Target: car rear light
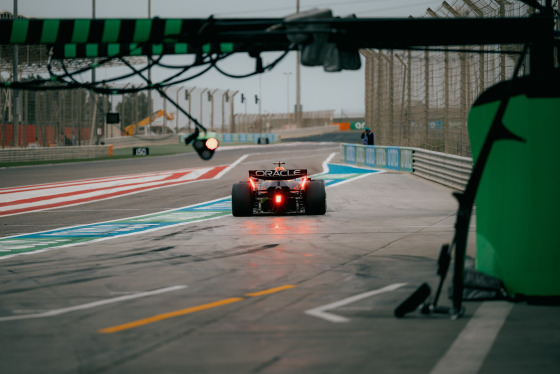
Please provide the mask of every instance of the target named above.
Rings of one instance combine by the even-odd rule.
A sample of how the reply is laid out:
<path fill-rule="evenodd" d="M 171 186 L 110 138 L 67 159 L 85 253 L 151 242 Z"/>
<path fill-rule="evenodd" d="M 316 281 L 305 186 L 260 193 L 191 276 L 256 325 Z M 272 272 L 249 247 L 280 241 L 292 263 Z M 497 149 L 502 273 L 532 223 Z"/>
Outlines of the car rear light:
<path fill-rule="evenodd" d="M 276 204 L 278 204 L 282 203 L 282 195 L 280 194 L 276 194 L 274 200 Z"/>
<path fill-rule="evenodd" d="M 307 177 L 304 177 L 301 183 L 301 189 L 304 189 L 308 181 Z"/>
<path fill-rule="evenodd" d="M 253 190 L 256 189 L 256 185 L 253 179 L 250 178 L 249 181 Z"/>

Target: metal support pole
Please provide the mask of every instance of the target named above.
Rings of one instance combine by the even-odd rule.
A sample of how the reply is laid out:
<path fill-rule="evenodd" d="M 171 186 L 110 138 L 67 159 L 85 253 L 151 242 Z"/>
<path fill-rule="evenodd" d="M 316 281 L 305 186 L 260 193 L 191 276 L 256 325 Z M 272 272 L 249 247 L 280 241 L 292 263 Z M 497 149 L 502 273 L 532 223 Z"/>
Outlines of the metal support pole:
<path fill-rule="evenodd" d="M 175 118 L 175 134 L 178 134 L 178 126 L 179 116 L 177 111 Z M 179 103 L 179 92 L 184 89 L 181 87 L 179 87 L 176 92 L 176 103 Z"/>
<path fill-rule="evenodd" d="M 90 145 L 94 145 L 94 133 L 95 123 L 97 108 L 97 102 L 98 98 L 96 94 L 92 91 L 90 91 L 93 107 L 92 112 L 93 112 L 91 129 L 90 134 Z M 92 19 L 96 19 L 96 0 L 92 0 Z M 96 71 L 94 66 L 91 70 L 91 79 L 92 83 L 95 83 L 96 79 Z"/>
<path fill-rule="evenodd" d="M 204 93 L 209 89 L 205 88 L 200 92 L 200 112 L 199 119 L 200 123 L 203 123 L 203 99 L 202 97 Z"/>
<path fill-rule="evenodd" d="M 197 88 L 195 87 L 192 88 L 188 90 L 187 89 L 188 99 L 188 108 L 189 113 L 191 113 L 191 109 L 192 99 L 191 93 Z M 192 119 L 188 118 L 188 130 L 190 133 L 191 129 L 191 120 Z M 201 120 L 200 120 L 201 122 L 203 121 Z M 194 132 L 194 129 L 193 130 Z"/>
<path fill-rule="evenodd" d="M 19 148 L 19 141 L 18 137 L 19 129 L 19 107 L 18 109 L 19 91 L 15 89 L 12 96 L 12 120 L 14 139 L 14 146 Z M 13 72 L 12 80 L 14 83 L 18 81 L 18 63 L 19 65 L 18 56 L 19 51 L 17 43 L 13 47 Z M 14 20 L 18 18 L 18 0 L 14 0 L 13 5 L 13 18 Z"/>
<path fill-rule="evenodd" d="M 259 113 L 258 122 L 259 127 L 258 130 L 260 132 L 262 132 L 262 75 L 259 75 L 259 86 L 258 105 L 258 115 Z"/>
<path fill-rule="evenodd" d="M 221 129 L 222 135 L 225 131 L 225 102 L 226 98 L 229 100 L 228 94 L 229 96 L 229 90 L 227 90 L 221 94 Z"/>
<path fill-rule="evenodd" d="M 210 127 L 210 131 L 214 131 L 214 95 L 218 90 L 219 89 L 214 89 L 214 90 L 210 92 L 211 108 Z"/>
<path fill-rule="evenodd" d="M 485 85 L 484 59 L 484 46 L 481 45 L 479 48 L 480 53 L 479 54 L 479 95 L 484 91 Z M 483 11 L 474 4 L 472 0 L 463 0 L 473 11 L 479 18 L 485 17 Z"/>
<path fill-rule="evenodd" d="M 153 108 L 152 97 L 152 91 L 150 88 L 148 91 L 148 101 L 149 123 L 147 127 L 148 135 L 151 131 L 152 119 Z M 148 0 L 148 19 L 151 19 L 151 0 Z M 149 67 L 148 70 L 148 80 L 151 85 L 152 81 L 151 72 L 151 67 Z M 150 64 L 151 55 L 147 55 L 147 64 Z"/>
<path fill-rule="evenodd" d="M 286 112 L 288 117 L 288 121 L 289 121 L 290 115 L 290 98 L 289 100 L 290 94 L 290 83 L 289 85 L 290 76 L 293 74 L 290 72 L 285 72 L 282 74 L 286 75 L 287 81 L 287 110 Z"/>
<path fill-rule="evenodd" d="M 389 75 L 388 79 L 389 87 L 389 122 L 391 138 L 391 144 L 400 145 L 398 142 L 395 142 L 395 133 L 394 135 L 395 130 L 394 111 L 395 107 L 394 92 L 395 91 L 394 86 L 395 82 L 394 81 L 394 52 L 395 51 L 391 50 L 389 56 Z"/>
<path fill-rule="evenodd" d="M 301 73 L 300 69 L 301 61 L 301 54 L 298 49 L 296 60 L 297 58 L 296 65 L 296 103 L 295 114 L 296 126 L 299 128 L 301 125 L 301 86 Z M 300 1 L 296 0 L 296 13 L 300 13 Z"/>
<path fill-rule="evenodd" d="M 164 99 L 163 102 L 163 112 L 164 110 L 163 117 L 163 121 L 161 133 L 163 136 L 165 128 L 167 128 L 167 114 L 168 116 L 167 109 L 167 100 Z M 169 88 L 170 87 L 165 87 L 163 90 L 164 93 L 166 93 Z"/>
<path fill-rule="evenodd" d="M 231 96 L 230 99 L 230 131 L 231 133 L 235 133 L 236 132 L 236 128 L 234 110 L 234 101 L 235 95 L 240 91 L 234 91 Z"/>
<path fill-rule="evenodd" d="M 426 47 L 424 54 L 425 69 L 424 73 L 425 77 L 425 107 L 424 116 L 425 114 L 424 120 L 425 132 L 424 149 L 429 149 L 429 123 L 430 101 L 430 74 L 429 55 L 429 51 Z"/>

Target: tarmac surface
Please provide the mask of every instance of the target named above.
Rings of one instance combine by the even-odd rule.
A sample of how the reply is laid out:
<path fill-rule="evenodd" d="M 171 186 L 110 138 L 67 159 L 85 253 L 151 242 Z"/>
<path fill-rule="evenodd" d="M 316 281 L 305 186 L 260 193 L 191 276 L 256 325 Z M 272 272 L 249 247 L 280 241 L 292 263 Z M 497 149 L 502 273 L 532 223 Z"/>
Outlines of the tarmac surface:
<path fill-rule="evenodd" d="M 290 215 L 235 218 L 229 214 L 148 231 L 13 256 L 0 256 L 0 373 L 440 373 L 560 373 L 560 307 L 501 301 L 464 302 L 466 313 L 454 321 L 444 314 L 425 315 L 415 311 L 400 319 L 393 317 L 394 309 L 425 281 L 435 290 L 438 280 L 436 272 L 440 246 L 452 240 L 457 206 L 451 189 L 406 173 L 382 172 L 364 174 L 327 188 L 328 212 L 323 216 Z M 289 168 L 307 168 L 312 175 L 324 172 L 325 161 L 338 162 L 338 143 L 310 142 L 220 149 L 211 161 L 203 162 L 195 154 L 5 169 L 0 170 L 0 188 L 207 166 L 235 165 L 219 178 L 156 189 L 85 204 L 4 217 L 0 216 L 0 241 L 25 234 L 128 219 L 186 207 L 192 211 L 205 202 L 220 202 L 229 196 L 232 184 L 246 178 L 248 169 L 272 169 L 274 161 L 284 161 Z M 474 216 L 469 235 L 468 255 L 476 256 Z M 439 305 L 450 305 L 446 283 Z"/>

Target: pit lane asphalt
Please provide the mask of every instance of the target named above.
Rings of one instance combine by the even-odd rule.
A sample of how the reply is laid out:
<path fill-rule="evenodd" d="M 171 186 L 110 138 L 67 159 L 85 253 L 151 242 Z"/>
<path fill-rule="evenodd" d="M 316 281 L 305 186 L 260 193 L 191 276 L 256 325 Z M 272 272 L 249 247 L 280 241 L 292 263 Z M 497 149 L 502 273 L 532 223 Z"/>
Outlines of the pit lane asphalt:
<path fill-rule="evenodd" d="M 444 316 L 423 316 L 416 312 L 403 319 L 393 318 L 393 309 L 425 280 L 436 289 L 436 260 L 441 244 L 451 241 L 457 205 L 449 189 L 405 173 L 374 174 L 327 190 L 328 210 L 325 216 L 229 217 L 146 234 L 11 258 L 0 262 L 0 316 L 40 316 L 0 322 L 0 373 L 147 373 L 160 372 L 209 373 L 423 373 L 449 372 L 496 373 L 557 373 L 560 369 L 558 308 L 496 302 L 469 302 L 464 318 L 452 322 Z M 209 163 L 217 165 L 232 162 L 244 154 L 252 153 L 243 163 L 219 180 L 162 189 L 103 202 L 0 219 L 2 235 L 20 233 L 145 214 L 207 201 L 228 195 L 234 182 L 244 179 L 248 169 L 269 168 L 275 160 L 286 161 L 288 166 L 307 167 L 311 173 L 321 172 L 323 160 L 338 149 L 336 144 L 311 143 L 252 149 L 220 150 Z M 193 156 L 181 155 L 135 160 L 58 165 L 1 170 L 10 173 L 8 185 L 20 185 L 207 165 Z M 339 303 L 327 312 L 348 319 L 339 323 L 309 315 L 306 311 Z M 155 321 L 118 332 L 100 333 L 104 329 L 151 318 Z M 346 303 L 342 301 L 393 285 L 398 288 Z M 470 229 L 469 254 L 474 255 L 474 227 Z M 497 328 L 495 341 L 488 333 Z"/>

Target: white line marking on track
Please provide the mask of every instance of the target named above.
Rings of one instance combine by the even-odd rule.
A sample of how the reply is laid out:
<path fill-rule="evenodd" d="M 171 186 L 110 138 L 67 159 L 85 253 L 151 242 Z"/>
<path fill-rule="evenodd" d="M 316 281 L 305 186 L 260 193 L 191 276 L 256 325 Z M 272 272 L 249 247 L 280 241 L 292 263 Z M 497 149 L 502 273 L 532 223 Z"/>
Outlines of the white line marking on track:
<path fill-rule="evenodd" d="M 140 231 L 134 231 L 114 235 L 110 235 L 86 241 L 75 241 L 70 238 L 63 237 L 58 240 L 51 243 L 47 242 L 44 238 L 38 238 L 34 243 L 33 239 L 27 240 L 20 245 L 25 246 L 41 246 L 44 244 L 54 244 L 51 246 L 39 249 L 26 251 L 9 255 L 0 256 L 0 261 L 23 255 L 30 255 L 45 252 L 54 249 L 71 247 L 81 245 L 85 245 L 118 238 L 135 235 Z M 42 231 L 33 233 L 21 234 L 1 238 L 0 248 L 2 243 L 6 243 L 16 240 L 21 236 L 47 234 L 53 232 L 59 233 L 66 230 L 78 229 L 82 227 L 86 228 L 91 226 L 104 225 L 115 222 L 120 224 L 125 220 L 141 221 L 142 217 L 146 217 L 171 213 L 200 205 L 207 205 L 222 200 L 231 198 L 227 196 L 222 198 L 210 201 L 200 204 L 196 204 L 180 208 L 171 209 L 165 211 L 121 219 L 100 222 L 89 224 L 64 227 L 59 229 Z M 194 223 L 222 218 L 229 215 L 224 214 L 208 218 L 202 217 L 174 224 L 164 225 L 156 225 L 152 228 L 144 228 L 141 232 L 145 234 L 164 229 L 168 229 Z M 228 171 L 246 159 L 249 155 L 247 154 L 242 156 L 229 167 L 227 167 L 210 179 L 219 179 Z M 328 172 L 328 162 L 336 153 L 332 153 L 326 161 L 324 168 Z M 354 180 L 362 177 L 362 176 L 349 179 Z M 330 184 L 329 188 L 335 186 Z M 340 182 L 335 185 L 343 184 Z M 10 243 L 14 245 L 19 243 Z"/>
<path fill-rule="evenodd" d="M 113 303 L 139 298 L 170 292 L 186 288 L 186 285 L 178 285 L 164 288 L 151 291 L 143 292 L 107 299 L 66 308 L 51 310 L 39 313 L 22 315 L 17 315 L 4 317 L 0 317 L 0 322 L 7 321 L 20 320 L 36 318 L 52 317 L 81 310 L 89 309 Z"/>
<path fill-rule="evenodd" d="M 217 174 L 213 179 L 219 179 L 225 174 L 232 169 L 238 165 L 247 158 L 250 154 L 245 154 L 242 156 L 233 163 L 231 164 L 226 168 Z"/>
<path fill-rule="evenodd" d="M 429 374 L 474 374 L 478 372 L 483 362 L 491 348 L 505 320 L 513 307 L 513 304 L 508 302 L 484 302 L 478 309 L 453 343 L 447 352 L 438 362 Z"/>
<path fill-rule="evenodd" d="M 337 154 L 334 152 L 329 155 L 329 156 L 322 164 L 323 170 L 323 174 L 325 174 L 329 172 L 329 168 L 328 165 L 333 158 Z"/>
<path fill-rule="evenodd" d="M 407 284 L 405 283 L 396 283 L 379 289 L 370 291 L 352 296 L 335 302 L 311 309 L 305 311 L 305 315 L 306 314 L 316 317 L 321 318 L 334 323 L 338 323 L 349 322 L 351 319 L 344 317 L 331 313 L 325 311 L 330 310 L 349 304 L 353 303 L 362 299 L 377 295 L 383 293 L 393 291 Z"/>

